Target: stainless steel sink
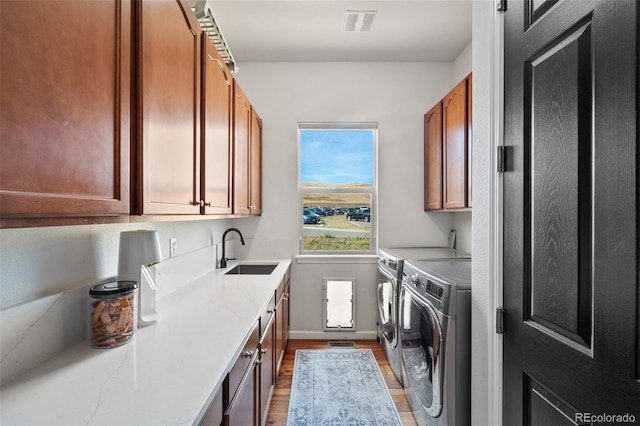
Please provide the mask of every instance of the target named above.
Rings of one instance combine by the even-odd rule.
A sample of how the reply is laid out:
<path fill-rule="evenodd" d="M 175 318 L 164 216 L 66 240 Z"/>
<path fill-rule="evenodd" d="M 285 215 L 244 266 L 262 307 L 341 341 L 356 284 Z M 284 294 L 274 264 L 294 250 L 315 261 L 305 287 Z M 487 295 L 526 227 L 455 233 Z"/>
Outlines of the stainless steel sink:
<path fill-rule="evenodd" d="M 270 275 L 277 266 L 277 264 L 239 264 L 224 274 L 227 275 Z"/>

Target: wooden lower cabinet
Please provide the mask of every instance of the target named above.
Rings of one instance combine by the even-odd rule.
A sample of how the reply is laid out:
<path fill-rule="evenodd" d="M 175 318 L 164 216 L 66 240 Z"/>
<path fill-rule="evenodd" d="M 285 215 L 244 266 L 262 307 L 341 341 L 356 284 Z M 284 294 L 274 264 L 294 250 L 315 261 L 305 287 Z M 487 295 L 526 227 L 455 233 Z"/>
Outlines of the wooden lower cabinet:
<path fill-rule="evenodd" d="M 258 367 L 257 360 L 258 362 L 257 351 L 236 392 L 236 394 L 230 405 L 226 409 L 223 420 L 223 426 L 229 426 L 233 425 L 242 426 L 255 426 L 257 423 L 257 412 L 256 401 L 257 397 Z"/>
<path fill-rule="evenodd" d="M 268 413 L 276 378 L 274 341 L 275 339 L 274 315 L 271 315 L 265 330 L 262 336 L 259 348 L 259 374 L 260 378 L 258 386 L 259 387 L 258 398 L 258 417 L 260 426 L 266 425 Z"/>
<path fill-rule="evenodd" d="M 289 337 L 290 313 L 290 303 L 289 298 L 290 282 L 287 276 L 281 284 L 277 292 L 278 302 L 276 306 L 276 325 L 275 323 L 276 333 L 275 347 L 276 357 L 276 372 L 279 371 L 287 344 Z"/>
<path fill-rule="evenodd" d="M 276 290 L 274 296 L 261 316 L 259 321 L 224 382 L 223 388 L 224 426 L 266 426 L 270 406 L 277 378 L 289 335 L 289 294 L 290 284 L 288 271 L 281 283 Z"/>
<path fill-rule="evenodd" d="M 223 385 L 223 402 L 224 408 L 223 426 L 229 426 L 233 425 L 240 426 L 256 426 L 258 420 L 257 413 L 258 409 L 257 405 L 258 395 L 257 397 L 259 377 L 259 342 L 260 332 L 259 323 L 256 323 L 255 327 L 237 359 L 226 378 Z"/>

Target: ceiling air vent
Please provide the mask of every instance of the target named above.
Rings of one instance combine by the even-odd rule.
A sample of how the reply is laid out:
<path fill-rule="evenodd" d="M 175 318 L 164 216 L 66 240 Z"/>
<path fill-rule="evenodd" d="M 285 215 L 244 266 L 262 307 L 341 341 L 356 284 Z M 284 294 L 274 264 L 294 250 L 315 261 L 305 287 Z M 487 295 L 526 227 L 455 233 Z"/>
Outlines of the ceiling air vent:
<path fill-rule="evenodd" d="M 377 13 L 377 10 L 346 10 L 345 23 L 344 31 L 351 32 L 366 32 L 370 31 L 373 20 Z"/>

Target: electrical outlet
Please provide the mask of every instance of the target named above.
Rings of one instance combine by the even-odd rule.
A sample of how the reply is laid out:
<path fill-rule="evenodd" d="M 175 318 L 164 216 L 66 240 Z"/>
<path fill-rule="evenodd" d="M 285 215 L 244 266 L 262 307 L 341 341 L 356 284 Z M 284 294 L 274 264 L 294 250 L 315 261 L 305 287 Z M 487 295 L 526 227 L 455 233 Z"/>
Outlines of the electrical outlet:
<path fill-rule="evenodd" d="M 173 257 L 177 249 L 177 238 L 173 237 L 171 237 L 170 240 L 170 248 L 169 253 L 170 251 L 170 257 Z"/>

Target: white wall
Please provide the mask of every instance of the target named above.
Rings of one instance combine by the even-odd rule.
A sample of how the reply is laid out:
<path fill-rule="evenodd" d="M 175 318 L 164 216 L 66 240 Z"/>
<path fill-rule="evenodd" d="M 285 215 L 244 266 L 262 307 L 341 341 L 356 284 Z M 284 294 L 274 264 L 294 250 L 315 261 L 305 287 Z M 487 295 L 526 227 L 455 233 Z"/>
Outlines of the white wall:
<path fill-rule="evenodd" d="M 222 233 L 232 221 L 228 220 L 213 220 L 208 221 L 166 222 L 49 227 L 0 230 L 0 309 L 3 310 L 12 306 L 72 289 L 86 286 L 102 279 L 115 276 L 117 272 L 119 241 L 120 232 L 139 229 L 157 230 L 161 243 L 161 250 L 164 257 L 169 257 L 169 237 L 177 237 L 177 256 L 221 241 Z"/>
<path fill-rule="evenodd" d="M 472 253 L 472 214 L 469 210 L 468 212 L 453 213 L 453 227 L 457 232 L 456 248 L 465 252 Z M 466 77 L 472 71 L 472 59 L 473 43 L 469 43 L 453 62 L 452 87 Z"/>
<path fill-rule="evenodd" d="M 265 239 L 278 238 L 291 239 L 295 243 L 297 236 L 297 122 L 313 121 L 379 122 L 378 168 L 378 242 L 380 247 L 446 245 L 453 215 L 446 213 L 424 213 L 423 205 L 423 114 L 452 87 L 452 63 L 240 63 L 237 79 L 263 119 L 263 217 L 256 224 L 255 237 Z M 322 264 L 294 263 L 292 274 L 292 332 L 294 337 L 313 337 L 322 330 L 322 276 L 356 276 L 358 284 L 356 291 L 358 300 L 357 327 L 361 337 L 374 337 L 376 332 L 375 259 L 370 259 L 368 263 L 326 263 Z M 338 336 L 354 337 L 343 333 Z"/>
<path fill-rule="evenodd" d="M 473 65 L 473 181 L 472 272 L 472 371 L 471 375 L 472 387 L 472 424 L 477 425 L 501 425 L 500 413 L 502 405 L 500 389 L 501 349 L 497 343 L 499 337 L 495 334 L 494 309 L 497 290 L 495 263 L 497 246 L 501 243 L 496 236 L 495 201 L 495 182 L 497 178 L 493 164 L 496 140 L 499 133 L 495 121 L 501 106 L 493 95 L 496 89 L 495 78 L 501 71 L 501 66 L 496 65 L 496 58 L 499 52 L 494 49 L 494 30 L 502 18 L 495 9 L 495 2 L 484 0 L 474 0 L 472 9 Z"/>

